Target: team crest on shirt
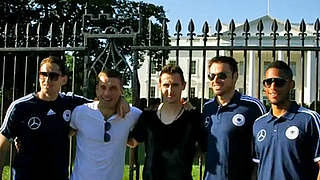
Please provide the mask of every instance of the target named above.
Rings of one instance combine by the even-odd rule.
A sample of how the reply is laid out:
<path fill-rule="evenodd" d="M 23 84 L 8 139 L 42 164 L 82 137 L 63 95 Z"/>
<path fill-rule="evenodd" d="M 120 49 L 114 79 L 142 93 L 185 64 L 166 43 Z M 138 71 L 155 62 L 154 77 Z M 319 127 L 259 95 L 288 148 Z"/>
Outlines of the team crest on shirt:
<path fill-rule="evenodd" d="M 296 139 L 299 135 L 299 131 L 298 127 L 294 126 L 290 126 L 286 131 L 285 134 L 288 139 L 292 140 Z"/>
<path fill-rule="evenodd" d="M 241 114 L 237 114 L 233 116 L 232 121 L 232 122 L 234 125 L 239 127 L 244 125 L 245 121 L 245 117 Z"/>
<path fill-rule="evenodd" d="M 71 111 L 70 110 L 66 110 L 63 112 L 63 116 L 64 120 L 68 122 L 69 120 L 70 122 L 71 116 Z"/>
<path fill-rule="evenodd" d="M 211 117 L 207 116 L 204 121 L 204 126 L 207 127 L 208 127 L 208 126 L 210 122 L 210 118 Z"/>
<path fill-rule="evenodd" d="M 262 129 L 257 133 L 256 137 L 257 141 L 261 142 L 262 141 L 264 140 L 267 134 L 266 135 L 266 130 L 265 129 Z"/>
<path fill-rule="evenodd" d="M 40 118 L 36 117 L 31 117 L 28 121 L 28 126 L 31 130 L 35 130 L 39 129 L 40 125 L 41 127 L 41 122 Z"/>

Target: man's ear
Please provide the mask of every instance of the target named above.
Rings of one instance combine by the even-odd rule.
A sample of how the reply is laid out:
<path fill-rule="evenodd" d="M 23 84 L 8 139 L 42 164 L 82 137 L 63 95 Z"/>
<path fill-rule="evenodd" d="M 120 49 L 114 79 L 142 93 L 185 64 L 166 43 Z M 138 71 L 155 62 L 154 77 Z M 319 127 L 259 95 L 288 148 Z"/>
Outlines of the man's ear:
<path fill-rule="evenodd" d="M 67 84 L 68 78 L 68 76 L 67 75 L 63 75 L 62 78 L 62 86 Z"/>
<path fill-rule="evenodd" d="M 236 73 L 233 73 L 233 77 L 237 82 L 238 76 L 238 72 L 234 72 Z"/>
<path fill-rule="evenodd" d="M 183 82 L 183 90 L 185 90 L 186 84 L 186 82 Z"/>
<path fill-rule="evenodd" d="M 289 83 L 289 85 L 290 89 L 294 89 L 295 85 L 295 81 L 293 80 L 292 79 Z"/>
<path fill-rule="evenodd" d="M 161 83 L 159 81 L 157 85 L 158 87 L 159 90 L 161 87 Z"/>
<path fill-rule="evenodd" d="M 97 94 L 98 88 L 98 84 L 96 84 L 95 89 L 96 97 L 98 93 Z"/>

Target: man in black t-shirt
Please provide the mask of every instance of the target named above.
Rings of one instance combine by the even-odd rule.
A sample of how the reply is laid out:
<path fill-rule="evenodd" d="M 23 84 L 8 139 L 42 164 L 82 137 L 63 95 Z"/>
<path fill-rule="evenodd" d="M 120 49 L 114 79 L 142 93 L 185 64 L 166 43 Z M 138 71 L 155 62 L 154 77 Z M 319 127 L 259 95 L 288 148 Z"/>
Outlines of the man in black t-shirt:
<path fill-rule="evenodd" d="M 201 114 L 193 110 L 191 111 L 186 110 L 180 101 L 182 92 L 185 88 L 186 83 L 185 83 L 182 70 L 179 66 L 168 65 L 163 68 L 160 75 L 158 87 L 161 91 L 163 99 L 163 103 L 159 105 L 157 110 L 144 111 L 140 117 L 132 133 L 132 137 L 128 142 L 129 147 L 134 147 L 139 143 L 144 142 L 146 154 L 143 175 L 143 180 L 192 180 L 192 173 L 191 175 L 193 161 L 196 150 L 196 141 L 205 149 L 206 135 L 206 131 L 202 128 L 201 121 Z"/>

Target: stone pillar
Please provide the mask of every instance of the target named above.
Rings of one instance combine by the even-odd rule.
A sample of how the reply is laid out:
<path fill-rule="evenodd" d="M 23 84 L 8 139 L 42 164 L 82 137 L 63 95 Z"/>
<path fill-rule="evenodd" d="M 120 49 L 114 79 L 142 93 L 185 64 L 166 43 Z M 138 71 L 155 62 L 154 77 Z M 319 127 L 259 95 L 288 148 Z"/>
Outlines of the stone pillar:
<path fill-rule="evenodd" d="M 278 60 L 284 61 L 284 55 L 283 51 L 278 51 Z"/>
<path fill-rule="evenodd" d="M 315 90 L 314 92 L 315 86 L 315 76 L 312 74 L 315 74 L 316 70 L 315 68 L 316 68 L 315 64 L 316 64 L 314 56 L 314 53 L 311 51 L 307 51 L 307 61 L 305 71 L 304 69 L 306 76 L 305 86 L 304 97 L 304 103 L 308 105 L 310 105 L 315 99 Z"/>
<path fill-rule="evenodd" d="M 256 97 L 256 93 L 255 93 L 257 88 L 256 81 L 257 73 L 256 75 L 255 66 L 256 66 L 255 61 L 255 52 L 251 50 L 250 52 L 249 50 L 249 62 L 248 79 L 248 87 L 247 91 L 249 96 Z M 245 81 L 244 83 L 246 83 Z"/>

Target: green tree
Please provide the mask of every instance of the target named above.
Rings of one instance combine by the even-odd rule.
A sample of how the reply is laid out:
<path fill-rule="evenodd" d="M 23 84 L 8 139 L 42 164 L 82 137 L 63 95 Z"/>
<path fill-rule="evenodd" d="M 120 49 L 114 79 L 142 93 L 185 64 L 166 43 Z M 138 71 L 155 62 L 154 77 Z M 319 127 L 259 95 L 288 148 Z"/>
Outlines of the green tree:
<path fill-rule="evenodd" d="M 39 41 L 39 46 L 43 47 L 54 46 L 81 46 L 83 41 L 83 36 L 76 36 L 76 44 L 74 44 L 73 28 L 75 23 L 77 23 L 77 35 L 81 34 L 81 31 L 100 31 L 111 25 L 119 30 L 126 26 L 132 26 L 133 30 L 137 32 L 139 25 L 138 18 L 142 17 L 142 30 L 138 40 L 138 45 L 144 45 L 148 44 L 148 28 L 148 19 L 153 16 L 154 22 L 152 22 L 152 38 L 151 40 L 153 45 L 162 45 L 162 33 L 161 24 L 166 18 L 165 12 L 162 7 L 147 3 L 122 0 L 53 0 L 23 0 L 17 1 L 3 0 L 0 4 L 0 33 L 4 34 L 6 22 L 7 24 L 7 32 L 10 36 L 6 39 L 6 47 L 15 47 L 15 39 L 14 32 L 16 23 L 18 23 L 18 47 L 23 47 L 27 45 L 26 36 L 26 28 L 29 24 L 29 38 L 28 47 L 37 46 Z M 75 92 L 82 94 L 83 86 L 83 72 L 84 66 L 83 57 L 86 56 L 89 58 L 86 66 L 91 67 L 95 60 L 104 50 L 106 42 L 97 39 L 89 40 L 88 47 L 88 52 L 81 51 L 73 53 L 74 58 L 66 57 L 70 71 L 75 60 L 76 67 Z M 132 54 L 131 47 L 133 42 L 129 39 L 119 39 L 117 42 L 117 47 L 122 56 L 114 56 L 116 63 L 107 63 L 105 68 L 111 68 L 125 57 L 130 65 L 132 65 Z M 83 16 L 86 12 L 96 18 L 100 14 L 105 13 L 109 13 L 111 17 L 118 17 L 122 20 L 111 20 L 107 18 L 87 24 L 83 20 Z M 36 67 L 36 56 L 30 56 L 28 67 Z M 161 60 L 162 56 L 162 52 L 153 52 L 154 60 Z M 143 54 L 141 51 L 138 55 L 139 63 L 143 62 Z M 4 47 L 4 36 L 0 36 L 0 47 Z M 32 80 L 34 82 L 27 86 L 30 89 L 34 89 L 36 81 Z M 129 74 L 124 73 L 126 85 L 128 84 Z M 20 66 L 23 66 L 24 56 L 16 58 L 21 61 Z M 127 64 L 119 63 L 119 69 L 124 69 Z M 36 37 L 40 22 L 40 40 Z M 51 52 L 51 55 L 56 55 L 63 56 L 63 54 L 56 52 Z M 62 40 L 61 30 L 64 24 L 64 36 Z M 93 74 L 89 82 L 94 83 L 94 76 Z M 5 65 L 12 69 L 13 63 Z M 41 54 L 40 59 L 48 55 L 49 54 Z M 23 68 L 17 70 L 23 74 Z M 71 89 L 71 83 L 69 83 L 67 89 Z M 91 98 L 95 91 L 91 89 Z M 52 23 L 52 30 L 50 35 L 49 31 Z M 10 73 L 5 77 L 12 78 Z M 139 10 L 143 16 L 138 16 Z M 86 26 L 81 28 L 82 24 L 86 24 Z M 168 37 L 168 32 L 166 31 L 166 37 Z M 107 58 L 105 55 L 100 58 Z M 169 44 L 168 39 L 165 44 Z M 7 59 L 14 58 L 8 56 Z M 168 57 L 167 52 L 164 56 Z M 71 76 L 70 81 L 73 80 Z"/>

